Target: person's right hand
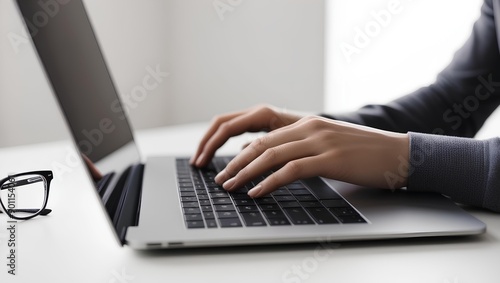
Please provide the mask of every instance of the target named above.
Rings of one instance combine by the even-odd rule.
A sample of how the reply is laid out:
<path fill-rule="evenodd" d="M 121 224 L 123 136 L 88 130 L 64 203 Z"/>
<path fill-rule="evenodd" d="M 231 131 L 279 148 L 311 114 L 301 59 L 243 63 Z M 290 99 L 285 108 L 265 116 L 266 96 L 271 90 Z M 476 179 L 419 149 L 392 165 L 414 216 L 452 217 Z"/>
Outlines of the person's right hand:
<path fill-rule="evenodd" d="M 206 166 L 214 156 L 217 149 L 221 147 L 229 138 L 248 132 L 270 131 L 292 124 L 303 117 L 299 115 L 282 111 L 270 106 L 259 106 L 237 112 L 216 116 L 213 120 L 208 130 L 202 139 L 195 154 L 190 160 L 191 165 L 202 167 Z"/>

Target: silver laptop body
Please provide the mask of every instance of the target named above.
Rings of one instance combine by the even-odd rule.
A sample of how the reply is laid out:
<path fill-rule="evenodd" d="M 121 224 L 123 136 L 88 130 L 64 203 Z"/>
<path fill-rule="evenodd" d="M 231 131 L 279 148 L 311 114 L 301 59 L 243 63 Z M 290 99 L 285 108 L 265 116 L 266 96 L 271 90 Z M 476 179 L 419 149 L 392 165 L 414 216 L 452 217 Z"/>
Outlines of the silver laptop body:
<path fill-rule="evenodd" d="M 177 157 L 149 157 L 143 165 L 133 138 L 133 133 L 130 127 L 81 0 L 53 1 L 51 6 L 41 5 L 42 1 L 16 0 L 44 69 L 68 124 L 77 151 L 91 161 L 105 177 L 96 177 L 88 167 L 89 180 L 95 188 L 104 212 L 119 242 L 136 249 L 178 248 L 238 245 L 381 239 L 481 234 L 486 230 L 486 225 L 464 211 L 447 198 L 434 193 L 413 193 L 402 190 L 394 191 L 366 188 L 331 180 L 317 179 L 295 183 L 312 185 L 317 191 L 313 195 L 322 194 L 316 185 L 339 194 L 337 200 L 321 201 L 325 205 L 314 210 L 301 204 L 311 219 L 317 219 L 315 213 L 330 210 L 332 223 L 304 222 L 294 220 L 286 213 L 287 218 L 280 223 L 264 217 L 259 221 L 250 222 L 240 214 L 236 216 L 242 225 L 223 227 L 217 210 L 210 225 L 205 213 L 200 220 L 188 220 L 186 214 L 185 199 L 192 200 L 193 195 L 183 194 L 180 186 L 183 182 L 177 168 L 179 161 Z M 326 203 L 340 203 L 350 209 L 338 209 L 326 207 Z M 237 206 L 236 198 L 231 197 L 231 205 Z M 264 214 L 263 206 L 258 206 L 258 212 Z M 215 201 L 210 199 L 211 205 L 215 208 Z M 282 225 L 287 219 L 290 223 Z"/>

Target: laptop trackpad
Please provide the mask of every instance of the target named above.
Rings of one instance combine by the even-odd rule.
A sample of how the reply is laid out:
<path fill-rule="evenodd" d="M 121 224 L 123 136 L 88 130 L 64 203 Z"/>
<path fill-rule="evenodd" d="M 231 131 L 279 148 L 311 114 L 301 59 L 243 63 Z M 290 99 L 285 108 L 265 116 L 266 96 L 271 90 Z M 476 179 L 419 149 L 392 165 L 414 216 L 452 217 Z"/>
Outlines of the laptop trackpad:
<path fill-rule="evenodd" d="M 485 228 L 485 224 L 478 220 L 458 206 L 454 202 L 438 193 L 424 192 L 411 192 L 403 189 L 395 190 L 367 188 L 333 180 L 325 180 L 333 187 L 364 216 L 371 223 L 376 225 L 397 227 L 403 230 L 417 227 L 421 227 L 422 231 L 452 231 L 458 235 L 467 232 L 475 231 L 480 234 Z"/>

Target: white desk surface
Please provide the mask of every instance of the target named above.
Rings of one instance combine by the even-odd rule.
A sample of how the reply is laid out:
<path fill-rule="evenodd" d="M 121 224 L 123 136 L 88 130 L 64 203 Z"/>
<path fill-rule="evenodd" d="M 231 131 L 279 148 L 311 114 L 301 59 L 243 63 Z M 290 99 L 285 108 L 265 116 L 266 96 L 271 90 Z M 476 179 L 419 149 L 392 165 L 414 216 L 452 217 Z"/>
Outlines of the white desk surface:
<path fill-rule="evenodd" d="M 51 189 L 48 207 L 54 210 L 49 216 L 18 223 L 17 239 L 18 251 L 16 276 L 7 275 L 7 216 L 0 214 L 0 282 L 153 282 L 385 282 L 434 282 L 438 283 L 489 282 L 500 282 L 500 215 L 481 210 L 469 209 L 471 213 L 486 223 L 488 227 L 486 234 L 474 237 L 413 239 L 381 241 L 345 242 L 325 247 L 318 243 L 295 245 L 246 247 L 168 251 L 139 252 L 118 245 L 97 203 L 97 199 L 80 163 L 75 164 L 73 160 L 75 153 L 69 140 L 45 144 L 5 148 L 0 148 L 0 177 L 8 173 L 32 170 L 51 169 L 55 171 L 55 177 Z M 136 139 L 144 155 L 161 154 L 192 154 L 207 124 L 194 124 L 138 132 Z M 248 136 L 234 139 L 222 149 L 220 153 L 236 153 L 241 144 L 249 140 Z M 302 272 L 293 273 L 298 267 Z"/>

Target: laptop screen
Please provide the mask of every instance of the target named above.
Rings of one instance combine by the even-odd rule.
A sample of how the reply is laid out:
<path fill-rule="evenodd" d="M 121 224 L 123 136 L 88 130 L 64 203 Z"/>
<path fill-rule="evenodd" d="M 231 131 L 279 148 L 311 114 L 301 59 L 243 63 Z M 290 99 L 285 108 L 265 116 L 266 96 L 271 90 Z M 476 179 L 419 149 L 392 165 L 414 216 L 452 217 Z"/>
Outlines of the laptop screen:
<path fill-rule="evenodd" d="M 19 0 L 18 5 L 50 82 L 68 122 L 70 129 L 80 152 L 96 163 L 134 140 L 131 131 L 113 83 L 81 0 L 47 1 Z"/>
<path fill-rule="evenodd" d="M 123 196 L 127 195 L 129 180 L 140 187 L 142 172 L 139 153 L 133 139 L 132 131 L 128 122 L 84 7 L 82 0 L 57 0 L 49 1 L 27 0 L 17 0 L 18 6 L 52 88 L 68 124 L 75 143 L 86 165 L 89 175 L 93 177 L 94 183 L 119 237 L 123 240 L 123 234 L 127 226 L 135 220 L 133 215 L 124 220 L 120 210 L 127 205 L 138 207 L 138 193 L 140 189 L 134 189 L 135 198 L 127 203 Z"/>
<path fill-rule="evenodd" d="M 106 157 L 114 155 L 126 146 L 133 142 L 133 136 L 102 54 L 81 0 L 47 1 L 18 0 L 18 5 L 39 56 L 70 129 L 79 150 L 81 154 L 87 157 L 95 164 L 103 163 L 106 171 L 116 170 L 110 162 L 106 161 Z M 126 150 L 130 156 L 118 158 L 121 164 L 115 164 L 120 167 L 125 163 L 131 164 L 140 160 L 134 145 L 132 150 Z"/>

